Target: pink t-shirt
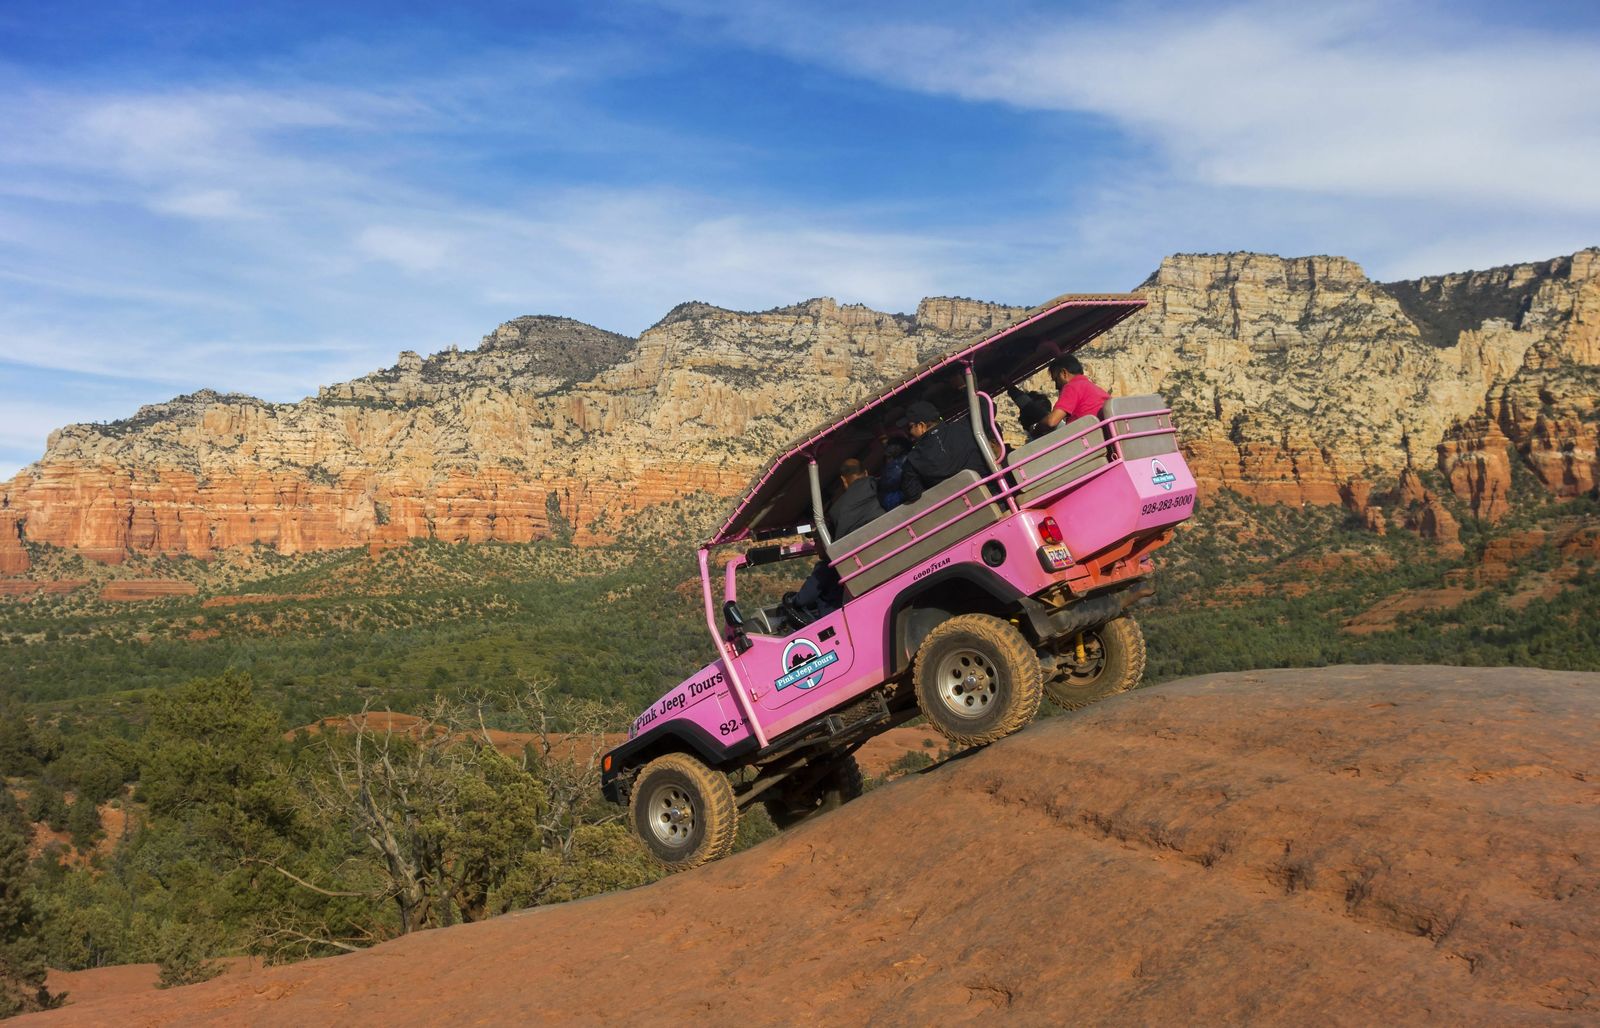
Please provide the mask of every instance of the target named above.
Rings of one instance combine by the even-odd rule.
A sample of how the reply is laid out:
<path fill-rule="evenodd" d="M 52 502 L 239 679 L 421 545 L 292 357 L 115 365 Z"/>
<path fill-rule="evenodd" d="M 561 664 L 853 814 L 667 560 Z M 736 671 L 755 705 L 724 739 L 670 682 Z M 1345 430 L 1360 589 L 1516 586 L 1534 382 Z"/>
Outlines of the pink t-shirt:
<path fill-rule="evenodd" d="M 1087 415 L 1098 415 L 1109 396 L 1107 392 L 1099 388 L 1084 375 L 1075 376 L 1064 386 L 1054 407 L 1064 412 L 1068 421 Z"/>

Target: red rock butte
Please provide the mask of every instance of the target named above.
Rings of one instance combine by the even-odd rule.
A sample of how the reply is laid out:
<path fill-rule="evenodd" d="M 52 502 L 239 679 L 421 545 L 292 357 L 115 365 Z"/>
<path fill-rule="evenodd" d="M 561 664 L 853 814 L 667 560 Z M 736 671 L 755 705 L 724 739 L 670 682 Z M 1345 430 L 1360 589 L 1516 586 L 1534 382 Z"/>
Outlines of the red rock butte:
<path fill-rule="evenodd" d="M 205 391 L 143 408 L 125 421 L 58 429 L 41 459 L 0 488 L 0 576 L 27 572 L 25 540 L 70 548 L 101 561 L 119 561 L 130 553 L 207 556 L 218 549 L 263 544 L 283 553 L 396 543 L 417 538 L 475 542 L 569 538 L 582 545 L 616 539 L 637 514 L 695 494 L 734 494 L 778 445 L 964 339 L 1009 323 L 1023 310 L 963 299 L 931 298 L 908 317 L 819 299 L 754 314 L 683 303 L 636 340 L 561 318 L 525 317 L 503 324 L 475 350 L 401 354 L 397 364 L 291 405 Z M 1496 519 L 1508 511 L 1515 469 L 1537 489 L 1568 497 L 1594 490 L 1600 462 L 1600 248 L 1553 260 L 1388 284 L 1372 282 L 1346 258 L 1233 254 L 1172 256 L 1140 288 L 1150 307 L 1092 344 L 1086 355 L 1091 376 L 1118 394 L 1161 392 L 1173 403 L 1192 468 L 1205 489 L 1227 488 L 1264 502 L 1347 505 L 1377 532 L 1402 526 L 1453 545 L 1457 520 L 1416 475 L 1430 471 L 1478 517 Z"/>
<path fill-rule="evenodd" d="M 1025 1023 L 1595 1024 L 1600 1005 L 1600 674 L 1418 667 L 1342 667 L 1205 676 L 1139 691 L 1035 725 L 1010 739 L 891 784 L 745 853 L 645 888 L 410 936 L 355 954 L 253 972 L 166 992 L 139 992 L 36 1016 L 37 1021 L 79 1025 L 555 1023 L 677 1024 L 860 1023 L 888 1024 Z"/>

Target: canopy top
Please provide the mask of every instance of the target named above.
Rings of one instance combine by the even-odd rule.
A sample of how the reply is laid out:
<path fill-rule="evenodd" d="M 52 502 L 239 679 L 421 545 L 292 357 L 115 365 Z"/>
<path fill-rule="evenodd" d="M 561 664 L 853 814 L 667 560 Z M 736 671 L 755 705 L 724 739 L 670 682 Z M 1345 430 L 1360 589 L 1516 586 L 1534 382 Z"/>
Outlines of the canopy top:
<path fill-rule="evenodd" d="M 832 482 L 844 460 L 874 451 L 882 435 L 894 426 L 909 404 L 920 399 L 932 402 L 944 419 L 966 412 L 967 396 L 950 381 L 952 372 L 962 373 L 970 364 L 979 390 L 992 393 L 1030 378 L 1058 356 L 1073 352 L 1147 304 L 1145 298 L 1128 294 L 1067 294 L 1025 312 L 1006 325 L 983 334 L 946 355 L 924 363 L 893 384 L 857 404 L 854 409 L 795 438 L 758 472 L 706 546 L 735 543 L 757 535 L 790 534 L 813 521 L 807 465 L 815 459 L 824 482 Z"/>

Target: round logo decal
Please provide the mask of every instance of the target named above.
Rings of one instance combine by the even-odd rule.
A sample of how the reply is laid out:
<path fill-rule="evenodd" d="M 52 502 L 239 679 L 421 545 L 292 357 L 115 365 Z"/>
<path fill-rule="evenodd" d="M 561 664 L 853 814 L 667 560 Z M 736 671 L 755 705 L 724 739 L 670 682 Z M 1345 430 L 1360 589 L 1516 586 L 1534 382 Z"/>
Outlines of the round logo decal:
<path fill-rule="evenodd" d="M 783 652 L 782 665 L 786 670 L 792 672 L 803 665 L 816 661 L 823 655 L 817 644 L 807 639 L 800 638 L 793 640 L 787 644 Z M 814 675 L 788 683 L 799 689 L 805 690 L 813 688 L 821 682 L 824 672 L 819 668 Z M 786 673 L 784 680 L 790 678 Z"/>

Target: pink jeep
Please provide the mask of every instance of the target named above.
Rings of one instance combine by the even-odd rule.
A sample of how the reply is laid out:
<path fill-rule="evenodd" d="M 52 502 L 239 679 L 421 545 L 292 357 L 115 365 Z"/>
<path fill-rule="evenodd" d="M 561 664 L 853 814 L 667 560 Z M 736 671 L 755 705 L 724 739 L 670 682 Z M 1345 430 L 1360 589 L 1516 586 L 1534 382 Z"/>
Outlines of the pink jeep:
<path fill-rule="evenodd" d="M 1179 450 L 1169 408 L 1160 396 L 1112 398 L 1097 417 L 1078 418 L 1008 452 L 997 429 L 992 395 L 1035 374 L 1058 355 L 1072 352 L 1144 306 L 1142 298 L 1121 295 L 1059 297 L 1009 326 L 923 367 L 833 423 L 801 437 L 760 472 L 716 534 L 698 549 L 706 619 L 719 656 L 647 708 L 602 763 L 606 796 L 629 807 L 631 825 L 652 853 L 670 868 L 688 868 L 726 854 L 733 845 L 740 809 L 760 801 L 780 828 L 859 796 L 863 782 L 853 752 L 873 736 L 920 714 L 956 745 L 984 744 L 1020 730 L 1035 716 L 1044 694 L 1068 708 L 1135 686 L 1144 671 L 1145 641 L 1126 608 L 1153 591 L 1143 580 L 1155 569 L 1151 555 L 1193 511 L 1196 485 Z M 931 400 L 950 430 L 974 432 L 988 474 L 964 470 L 840 539 L 829 536 L 822 492 L 849 457 L 881 468 L 884 430 L 912 401 Z M 785 600 L 743 611 L 737 599 L 742 576 L 772 579 L 777 562 L 790 561 L 796 583 L 819 557 L 842 579 L 843 606 L 817 616 Z M 787 538 L 790 542 L 754 546 L 726 560 L 721 603 L 713 591 L 712 548 Z"/>

